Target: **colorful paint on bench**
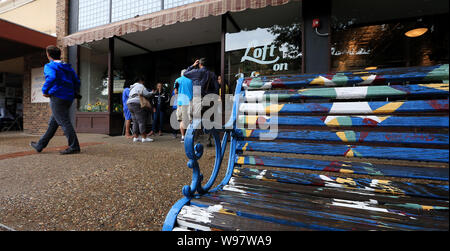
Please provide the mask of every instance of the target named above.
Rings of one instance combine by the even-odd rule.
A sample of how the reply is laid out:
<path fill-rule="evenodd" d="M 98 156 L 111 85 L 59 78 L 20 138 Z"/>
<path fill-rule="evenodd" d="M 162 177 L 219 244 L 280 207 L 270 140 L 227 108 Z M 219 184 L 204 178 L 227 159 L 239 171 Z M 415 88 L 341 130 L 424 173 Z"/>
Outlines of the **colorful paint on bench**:
<path fill-rule="evenodd" d="M 333 145 L 327 144 L 305 143 L 275 142 L 253 141 L 239 141 L 237 147 L 237 148 L 244 152 L 247 151 L 268 152 L 291 153 L 300 154 L 323 155 L 349 157 L 372 158 L 377 158 L 397 160 L 410 160 L 448 163 L 449 159 L 449 153 L 448 149 L 433 149 L 405 147 L 381 147 L 358 145 Z"/>
<path fill-rule="evenodd" d="M 285 183 L 307 185 L 328 187 L 350 189 L 356 189 L 365 190 L 370 192 L 381 193 L 396 195 L 404 195 L 415 196 L 439 199 L 448 199 L 448 185 L 424 184 L 405 182 L 398 182 L 387 180 L 360 178 L 344 178 L 326 175 L 295 172 L 277 171 L 273 170 L 245 168 L 236 168 L 234 171 L 234 176 L 267 181 L 273 181 Z"/>
<path fill-rule="evenodd" d="M 448 168 L 417 167 L 375 164 L 364 162 L 340 161 L 330 161 L 307 159 L 267 156 L 237 156 L 235 163 L 241 165 L 270 166 L 275 167 L 301 169 L 319 171 L 343 173 L 350 173 L 367 175 L 396 177 L 448 181 L 449 177 Z"/>
<path fill-rule="evenodd" d="M 251 115 L 239 115 L 238 120 L 240 125 L 254 126 L 258 125 L 262 128 L 267 127 L 278 125 L 279 126 L 316 126 L 339 127 L 353 127 L 351 126 L 360 127 L 413 127 L 444 128 L 448 128 L 449 121 L 449 117 L 408 117 L 386 116 L 308 116 L 291 116 L 275 117 Z"/>
<path fill-rule="evenodd" d="M 361 99 L 381 97 L 418 96 L 445 95 L 449 93 L 449 83 L 439 83 L 437 84 L 400 85 L 382 86 L 367 86 L 349 87 L 327 88 L 308 88 L 293 90 L 281 90 L 245 91 L 245 98 L 247 102 L 263 101 L 267 101 L 272 98 L 276 97 L 278 101 L 290 101 L 311 98 L 343 99 Z"/>
<path fill-rule="evenodd" d="M 351 143 L 361 142 L 374 143 L 395 143 L 410 144 L 433 145 L 449 145 L 449 134 L 423 133 L 404 133 L 390 132 L 354 131 L 350 130 L 338 131 L 317 131 L 307 130 L 285 131 L 279 130 L 274 132 L 270 130 L 257 130 L 241 129 L 237 131 L 239 137 L 244 138 L 253 138 L 262 140 L 269 139 L 300 140 L 329 141 Z"/>
<path fill-rule="evenodd" d="M 240 105 L 240 112 L 244 113 L 259 114 L 268 114 L 272 113 L 289 114 L 328 113 L 327 114 L 387 114 L 401 113 L 440 112 L 448 112 L 449 100 L 444 100 L 411 101 L 395 102 L 346 102 L 324 103 L 285 104 L 255 103 L 244 103 Z"/>
<path fill-rule="evenodd" d="M 247 89 L 252 88 L 260 89 L 283 88 L 294 88 L 305 87 L 310 85 L 327 86 L 371 85 L 376 84 L 393 83 L 407 81 L 431 81 L 448 80 L 449 76 L 449 67 L 448 63 L 443 65 L 409 68 L 400 68 L 373 70 L 354 72 L 343 72 L 324 74 L 309 74 L 278 77 L 268 77 L 264 76 L 255 78 L 246 78 L 243 83 L 243 87 Z"/>

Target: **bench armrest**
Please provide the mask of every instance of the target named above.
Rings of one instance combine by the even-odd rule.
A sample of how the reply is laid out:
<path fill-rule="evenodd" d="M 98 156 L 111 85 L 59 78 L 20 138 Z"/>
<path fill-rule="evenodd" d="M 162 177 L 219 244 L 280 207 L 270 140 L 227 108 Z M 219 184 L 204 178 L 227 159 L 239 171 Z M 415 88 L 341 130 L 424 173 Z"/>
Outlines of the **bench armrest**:
<path fill-rule="evenodd" d="M 219 172 L 227 145 L 228 140 L 233 129 L 217 129 L 213 128 L 209 130 L 201 129 L 206 133 L 212 135 L 215 145 L 215 157 L 214 168 L 208 181 L 203 187 L 201 184 L 203 180 L 203 175 L 200 170 L 198 160 L 202 157 L 204 148 L 202 144 L 194 142 L 196 130 L 201 130 L 195 128 L 200 128 L 200 120 L 194 120 L 189 126 L 186 132 L 184 145 L 186 154 L 189 160 L 187 166 L 193 170 L 192 180 L 190 185 L 185 185 L 182 190 L 184 196 L 189 199 L 194 197 L 197 193 L 200 195 L 206 193 L 210 190 L 216 179 Z M 219 132 L 225 132 L 221 141 Z"/>

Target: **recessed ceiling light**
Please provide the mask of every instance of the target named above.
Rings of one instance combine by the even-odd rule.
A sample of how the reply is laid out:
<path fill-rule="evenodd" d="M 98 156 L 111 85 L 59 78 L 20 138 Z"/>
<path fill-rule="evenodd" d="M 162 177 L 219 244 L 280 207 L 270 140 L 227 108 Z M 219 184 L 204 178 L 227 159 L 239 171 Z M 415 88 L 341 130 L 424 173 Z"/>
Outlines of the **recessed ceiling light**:
<path fill-rule="evenodd" d="M 428 31 L 428 28 L 418 28 L 410 30 L 405 33 L 405 36 L 410 37 L 418 37 L 422 35 Z"/>

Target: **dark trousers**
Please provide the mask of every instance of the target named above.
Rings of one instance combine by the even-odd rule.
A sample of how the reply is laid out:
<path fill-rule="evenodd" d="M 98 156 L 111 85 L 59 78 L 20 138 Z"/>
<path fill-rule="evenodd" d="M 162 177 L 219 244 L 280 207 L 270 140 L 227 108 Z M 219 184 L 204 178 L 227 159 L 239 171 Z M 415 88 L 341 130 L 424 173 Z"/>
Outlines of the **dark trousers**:
<path fill-rule="evenodd" d="M 47 130 L 43 136 L 40 139 L 38 143 L 38 147 L 42 149 L 46 147 L 56 132 L 60 125 L 68 141 L 69 149 L 79 150 L 80 148 L 79 142 L 74 128 L 71 122 L 69 112 L 73 101 L 69 101 L 52 96 L 50 98 L 50 106 L 52 113 L 49 121 Z"/>
<path fill-rule="evenodd" d="M 148 113 L 148 109 L 142 109 L 140 105 L 140 103 L 130 103 L 127 105 L 131 115 L 133 123 L 133 127 L 132 129 L 134 134 L 137 135 L 144 134 L 146 131 L 146 125 Z"/>
<path fill-rule="evenodd" d="M 164 119 L 164 114 L 163 110 L 159 107 L 157 107 L 156 110 L 153 115 L 153 123 L 152 128 L 153 126 L 153 132 L 155 133 L 158 131 L 162 131 Z"/>

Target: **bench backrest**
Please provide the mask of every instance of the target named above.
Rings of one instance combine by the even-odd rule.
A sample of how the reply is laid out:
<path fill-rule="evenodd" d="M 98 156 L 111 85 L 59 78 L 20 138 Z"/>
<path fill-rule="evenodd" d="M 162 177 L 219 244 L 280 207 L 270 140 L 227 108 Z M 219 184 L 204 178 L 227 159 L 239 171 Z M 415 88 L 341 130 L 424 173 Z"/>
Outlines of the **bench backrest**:
<path fill-rule="evenodd" d="M 448 134 L 449 118 L 448 112 L 449 96 L 449 74 L 448 65 L 369 70 L 326 74 L 312 74 L 281 76 L 265 76 L 241 79 L 238 88 L 242 86 L 241 93 L 245 96 L 238 105 L 237 116 L 237 136 L 235 164 L 263 165 L 287 168 L 294 168 L 403 177 L 448 180 L 448 169 L 439 168 L 423 170 L 418 166 L 448 167 L 449 155 L 449 138 Z M 306 156 L 307 160 L 297 161 L 291 154 Z M 273 132 L 269 129 L 276 125 L 279 131 Z M 266 115 L 254 114 L 265 111 Z M 337 162 L 329 157 L 337 158 Z M 390 168 L 384 168 L 387 163 Z M 411 166 L 408 170 L 404 166 Z"/>

